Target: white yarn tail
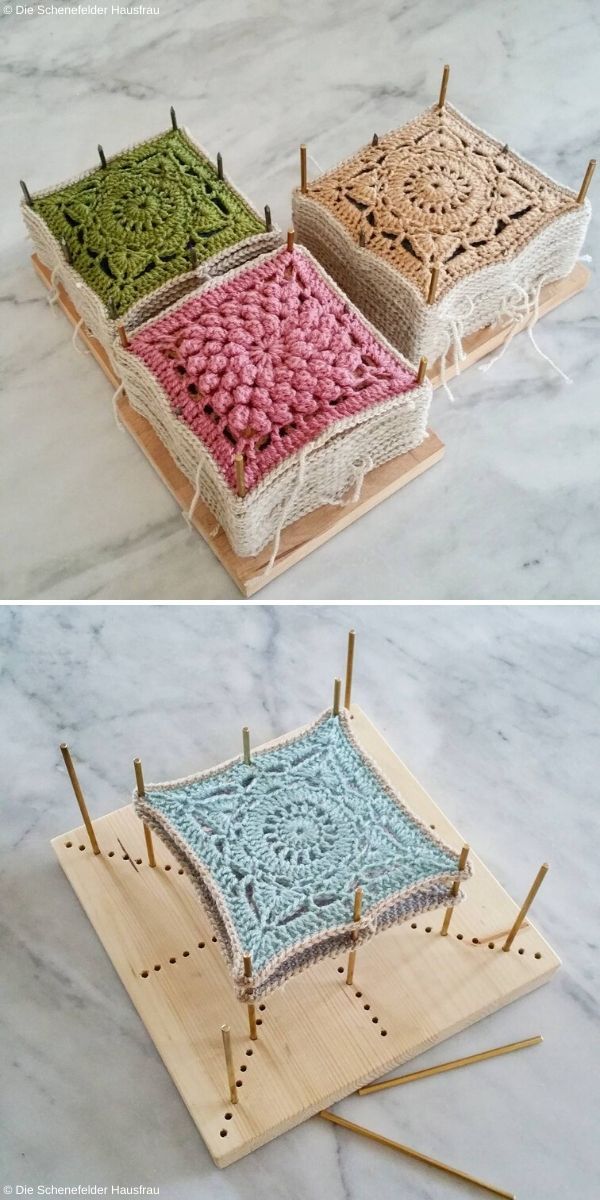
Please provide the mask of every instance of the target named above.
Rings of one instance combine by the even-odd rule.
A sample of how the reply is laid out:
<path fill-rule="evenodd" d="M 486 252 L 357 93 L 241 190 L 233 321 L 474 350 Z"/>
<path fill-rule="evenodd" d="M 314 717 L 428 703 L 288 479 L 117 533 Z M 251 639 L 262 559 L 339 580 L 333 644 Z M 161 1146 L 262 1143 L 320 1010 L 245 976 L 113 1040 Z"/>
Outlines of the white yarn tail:
<path fill-rule="evenodd" d="M 125 428 L 120 418 L 118 407 L 118 402 L 120 395 L 124 394 L 124 385 L 121 383 L 114 393 L 112 399 L 113 414 L 116 425 L 120 432 L 125 432 Z"/>
<path fill-rule="evenodd" d="M 52 269 L 50 280 L 50 286 L 47 295 L 47 302 L 49 306 L 53 307 L 56 303 L 59 297 L 59 291 L 57 282 L 59 270 L 58 265 Z"/>
<path fill-rule="evenodd" d="M 80 318 L 75 327 L 72 338 L 72 344 L 74 349 L 83 356 L 89 355 L 89 351 L 85 344 L 82 349 L 79 344 L 79 335 L 84 323 L 84 318 Z"/>
<path fill-rule="evenodd" d="M 304 446 L 300 453 L 297 476 L 295 485 L 291 492 L 287 502 L 284 506 L 282 512 L 276 531 L 271 555 L 263 573 L 265 575 L 269 574 L 273 567 L 278 553 L 283 529 L 285 525 L 288 513 L 292 507 L 301 488 L 304 479 L 306 460 L 306 456 L 308 447 Z"/>
<path fill-rule="evenodd" d="M 195 483 L 195 489 L 190 506 L 187 512 L 182 513 L 184 519 L 189 528 L 192 529 L 192 519 L 194 511 L 200 497 L 200 481 L 202 466 L 202 462 L 199 462 L 197 469 Z"/>

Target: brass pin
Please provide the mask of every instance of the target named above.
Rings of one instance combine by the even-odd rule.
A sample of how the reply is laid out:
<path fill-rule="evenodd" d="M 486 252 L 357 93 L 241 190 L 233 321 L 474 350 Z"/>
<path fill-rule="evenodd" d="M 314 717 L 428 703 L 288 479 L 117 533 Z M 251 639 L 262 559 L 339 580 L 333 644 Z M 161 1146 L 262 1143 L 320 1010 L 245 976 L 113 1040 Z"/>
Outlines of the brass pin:
<path fill-rule="evenodd" d="M 148 860 L 148 865 L 152 868 L 156 866 L 152 835 L 150 828 L 144 822 L 143 824 Z M 145 796 L 145 789 L 141 761 L 137 757 L 134 761 L 134 766 L 138 796 L 141 798 Z"/>
<path fill-rule="evenodd" d="M 172 105 L 170 108 L 170 114 L 172 126 L 172 131 L 177 131 L 178 127 L 175 109 Z"/>
<path fill-rule="evenodd" d="M 431 275 L 429 289 L 427 297 L 427 304 L 432 305 L 435 301 L 437 289 L 439 273 L 439 267 L 433 267 Z"/>
<path fill-rule="evenodd" d="M 243 727 L 242 731 L 243 747 L 243 760 L 246 765 L 250 765 L 251 761 L 250 746 L 250 739 L 248 727 Z"/>
<path fill-rule="evenodd" d="M 596 159 L 591 159 L 588 164 L 584 178 L 579 192 L 577 197 L 577 201 L 579 204 L 583 204 L 587 194 L 592 177 L 596 167 Z"/>
<path fill-rule="evenodd" d="M 295 234 L 293 229 L 289 229 L 287 235 L 287 249 L 289 253 L 293 252 L 294 246 Z"/>
<path fill-rule="evenodd" d="M 301 176 L 300 188 L 302 193 L 307 193 L 307 149 L 305 144 L 301 144 L 300 149 L 300 178 Z"/>
<path fill-rule="evenodd" d="M 439 97 L 438 106 L 439 110 L 443 108 L 446 100 L 450 69 L 449 64 L 444 66 L 440 92 Z"/>
<path fill-rule="evenodd" d="M 271 233 L 272 229 L 272 224 L 271 211 L 269 206 L 265 204 L 264 208 L 265 220 L 266 231 Z"/>
<path fill-rule="evenodd" d="M 244 458 L 242 454 L 239 453 L 235 455 L 235 463 L 236 483 L 237 493 L 240 498 L 245 498 L 246 492 L 244 462 Z"/>
<path fill-rule="evenodd" d="M 425 379 L 427 369 L 428 361 L 424 356 L 420 358 L 418 371 L 417 376 L 417 385 L 422 385 Z"/>
<path fill-rule="evenodd" d="M 94 854 L 98 856 L 101 852 L 93 828 L 92 824 L 81 788 L 78 779 L 67 744 L 63 743 L 60 747 L 63 759 L 65 763 L 70 780 L 91 844 Z"/>
<path fill-rule="evenodd" d="M 252 1002 L 247 1004 L 249 1027 L 249 1031 L 251 1040 L 257 1040 L 257 1032 L 255 1004 Z M 250 955 L 244 955 L 244 975 L 247 980 L 251 981 L 252 977 L 252 960 Z"/>
<path fill-rule="evenodd" d="M 229 1024 L 223 1024 L 221 1028 L 228 1080 L 230 1103 L 237 1104 L 238 1100 L 231 1044 L 231 1036 Z"/>
<path fill-rule="evenodd" d="M 351 706 L 351 699 L 353 672 L 354 658 L 356 635 L 354 630 L 351 630 L 348 635 L 347 653 L 345 683 L 344 708 L 349 710 Z"/>
<path fill-rule="evenodd" d="M 544 1040 L 540 1034 L 529 1038 L 497 1047 L 468 1056 L 449 1061 L 430 1067 L 359 1088 L 357 1094 L 362 1096 L 402 1085 L 471 1065 L 539 1044 Z"/>
<path fill-rule="evenodd" d="M 333 702 L 333 716 L 339 716 L 340 710 L 341 686 L 341 680 L 337 677 L 334 681 Z"/>
<path fill-rule="evenodd" d="M 25 201 L 28 206 L 32 206 L 33 204 L 32 198 L 27 187 L 26 183 L 22 180 L 20 180 L 20 186 L 22 190 Z"/>
<path fill-rule="evenodd" d="M 351 1122 L 325 1109 L 317 1114 L 321 1118 L 357 1134 L 370 1139 L 382 1145 L 390 1148 L 461 1179 L 505 1200 L 517 1200 L 513 1194 L 498 1188 L 449 1165 L 428 1156 L 405 1145 L 387 1138 L 382 1135 L 357 1124 Z"/>
<path fill-rule="evenodd" d="M 126 857 L 130 862 L 137 874 L 139 874 L 138 868 L 133 858 L 124 845 L 121 839 L 117 836 L 117 840 Z"/>
<path fill-rule="evenodd" d="M 372 139 L 372 143 L 371 143 L 373 147 L 377 146 L 379 142 L 379 139 L 377 133 L 374 133 Z"/>
<path fill-rule="evenodd" d="M 102 169 L 107 167 L 107 163 L 103 148 L 99 143 L 98 146 L 98 152 L 100 159 Z"/>
<path fill-rule="evenodd" d="M 118 332 L 121 344 L 124 348 L 128 348 L 129 344 L 129 340 L 125 328 L 121 323 L 118 328 Z"/>
<path fill-rule="evenodd" d="M 224 180 L 223 165 L 223 161 L 221 153 L 217 153 L 217 176 L 219 180 Z"/>
<path fill-rule="evenodd" d="M 446 936 L 454 909 L 451 905 L 446 910 L 441 930 L 441 936 Z M 462 872 L 465 868 L 469 852 L 469 845 L 463 845 L 461 852 L 457 871 Z M 458 894 L 460 883 L 460 879 L 455 879 L 452 885 L 451 894 L 455 898 Z"/>
<path fill-rule="evenodd" d="M 549 869 L 549 865 L 545 862 L 540 868 L 523 904 L 505 942 L 502 947 L 503 952 L 509 950 L 540 887 Z"/>
<path fill-rule="evenodd" d="M 354 899 L 353 922 L 359 922 L 361 917 L 362 902 L 363 892 L 361 887 L 357 887 L 355 891 Z M 349 951 L 346 978 L 346 984 L 350 986 L 353 982 L 356 959 L 356 949 Z"/>

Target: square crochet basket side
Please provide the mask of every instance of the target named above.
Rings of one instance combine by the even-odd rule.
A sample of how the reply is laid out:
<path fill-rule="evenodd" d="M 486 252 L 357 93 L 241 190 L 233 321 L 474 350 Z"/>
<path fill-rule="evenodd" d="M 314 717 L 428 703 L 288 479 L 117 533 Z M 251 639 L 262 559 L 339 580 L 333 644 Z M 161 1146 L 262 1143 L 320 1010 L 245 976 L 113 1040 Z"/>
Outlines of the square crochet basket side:
<path fill-rule="evenodd" d="M 159 835 L 191 879 L 213 924 L 240 1000 L 251 1003 L 323 958 L 354 948 L 378 933 L 421 912 L 451 906 L 463 899 L 456 885 L 471 875 L 471 867 L 460 868 L 459 855 L 428 828 L 414 813 L 355 738 L 348 713 L 327 711 L 299 733 L 284 736 L 246 761 L 238 758 L 196 775 L 171 782 L 147 785 L 142 796 L 136 791 L 133 797 L 136 814 Z M 354 894 L 360 885 L 364 895 L 360 921 L 353 918 Z M 247 975 L 243 957 L 251 956 L 252 976 Z"/>
<path fill-rule="evenodd" d="M 568 275 L 578 258 L 591 213 L 589 201 L 580 204 L 571 189 L 564 188 L 470 122 L 449 105 L 432 107 L 404 126 L 377 139 L 293 195 L 294 226 L 300 238 L 377 328 L 413 362 L 423 355 L 432 363 L 438 357 L 460 352 L 460 338 L 512 315 L 535 312 L 542 285 Z"/>
<path fill-rule="evenodd" d="M 175 128 L 125 150 L 65 184 L 32 194 L 20 207 L 38 256 L 52 272 L 53 283 L 61 283 L 91 333 L 109 350 L 116 333 L 116 326 L 142 298 L 147 317 L 198 286 L 198 281 L 233 267 L 279 244 L 282 235 L 252 205 L 228 180 L 186 130 Z"/>
<path fill-rule="evenodd" d="M 217 519 L 237 556 L 253 556 L 272 542 L 275 556 L 281 529 L 323 505 L 357 500 L 367 471 L 418 446 L 425 438 L 432 386 L 425 380 L 420 383 L 413 368 L 356 310 L 305 249 L 283 247 L 207 283 L 155 319 L 139 324 L 139 310 L 131 311 L 133 334 L 128 346 L 113 345 L 114 360 L 130 404 L 148 420 L 183 473 L 196 486 L 192 508 L 200 497 Z"/>

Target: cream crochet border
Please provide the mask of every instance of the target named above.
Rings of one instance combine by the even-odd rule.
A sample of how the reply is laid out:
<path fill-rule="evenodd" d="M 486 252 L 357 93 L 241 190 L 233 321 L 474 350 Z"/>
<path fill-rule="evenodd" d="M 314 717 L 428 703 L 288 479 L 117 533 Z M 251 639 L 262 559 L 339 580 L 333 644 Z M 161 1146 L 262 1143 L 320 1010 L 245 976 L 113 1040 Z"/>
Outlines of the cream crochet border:
<path fill-rule="evenodd" d="M 139 301 L 115 321 L 110 316 L 107 307 L 98 295 L 66 260 L 62 246 L 39 214 L 22 199 L 21 208 L 23 218 L 37 254 L 51 272 L 53 286 L 62 285 L 91 334 L 99 340 L 109 355 L 120 323 L 132 328 L 131 315 L 133 308 L 144 313 L 146 318 L 159 313 L 164 305 L 172 303 L 197 287 L 199 282 L 248 261 L 281 243 L 281 231 L 274 223 L 271 232 L 254 234 L 234 245 L 219 252 L 194 269 L 175 277 Z M 96 173 L 98 167 L 93 167 L 60 184 L 32 193 L 32 201 L 51 194 L 59 188 L 80 181 Z M 167 130 L 152 137 L 125 147 L 107 159 L 108 163 L 139 146 L 150 146 L 164 136 Z M 180 126 L 178 130 L 192 148 L 212 163 L 210 155 L 192 136 L 188 129 Z M 227 179 L 228 185 L 248 207 L 257 220 L 263 221 L 263 217 L 240 189 Z"/>
<path fill-rule="evenodd" d="M 461 891 L 454 898 L 447 889 L 457 880 L 464 881 L 473 874 L 469 862 L 463 870 L 430 877 L 383 899 L 362 914 L 361 921 L 335 926 L 302 940 L 273 956 L 261 970 L 255 972 L 250 980 L 244 974 L 244 948 L 241 944 L 224 894 L 208 869 L 190 850 L 186 842 L 166 818 L 155 810 L 135 789 L 132 795 L 135 812 L 162 840 L 179 863 L 187 872 L 204 906 L 224 952 L 238 999 L 247 1003 L 260 999 L 296 973 L 326 957 L 332 957 L 356 947 L 390 926 L 418 913 L 455 905 L 465 897 Z M 459 854 L 448 846 L 415 815 L 372 757 L 366 752 L 355 736 L 348 713 L 344 709 L 338 714 L 346 735 L 365 764 L 374 774 L 383 790 L 431 843 L 459 861 Z M 260 750 L 252 751 L 254 759 L 279 747 L 292 744 L 310 733 L 334 714 L 328 708 L 313 722 L 290 734 L 274 740 Z M 240 755 L 216 767 L 170 782 L 147 785 L 148 790 L 158 792 L 212 777 L 243 760 Z M 437 888 L 439 896 L 432 902 L 431 895 Z"/>
<path fill-rule="evenodd" d="M 436 304 L 428 305 L 416 285 L 387 263 L 356 242 L 341 223 L 321 204 L 296 188 L 291 195 L 294 224 L 300 241 L 308 247 L 358 306 L 398 349 L 414 362 L 425 355 L 431 363 L 439 357 L 446 357 L 453 348 L 458 355 L 460 338 L 487 326 L 496 324 L 522 305 L 523 292 L 527 297 L 529 307 L 533 309 L 536 295 L 543 284 L 562 278 L 571 271 L 581 250 L 591 212 L 589 200 L 552 220 L 517 254 L 505 263 L 488 264 L 452 286 Z M 519 155 L 520 160 L 541 179 L 576 197 L 566 188 Z M 500 142 L 453 109 L 473 130 L 501 146 Z M 356 158 L 354 153 L 333 168 L 336 172 Z"/>
<path fill-rule="evenodd" d="M 196 486 L 190 516 L 199 498 L 206 504 L 225 533 L 235 553 L 242 557 L 257 555 L 269 542 L 274 542 L 273 560 L 282 529 L 323 505 L 346 503 L 358 499 L 364 477 L 370 470 L 420 445 L 427 435 L 427 419 L 433 390 L 428 380 L 397 397 L 337 421 L 307 445 L 279 464 L 241 499 L 227 483 L 216 461 L 189 427 L 174 415 L 167 392 L 145 364 L 115 341 L 111 352 L 131 406 L 148 420 L 182 472 Z M 342 301 L 359 317 L 381 344 L 404 366 L 414 370 L 403 356 L 358 312 L 305 247 L 293 250 L 305 256 Z M 213 289 L 244 271 L 245 263 L 187 295 L 184 301 Z M 130 311 L 138 332 L 152 322 L 139 320 L 139 305 Z M 257 267 L 278 252 L 274 250 L 253 260 Z M 162 311 L 162 317 L 178 308 L 182 300 Z"/>

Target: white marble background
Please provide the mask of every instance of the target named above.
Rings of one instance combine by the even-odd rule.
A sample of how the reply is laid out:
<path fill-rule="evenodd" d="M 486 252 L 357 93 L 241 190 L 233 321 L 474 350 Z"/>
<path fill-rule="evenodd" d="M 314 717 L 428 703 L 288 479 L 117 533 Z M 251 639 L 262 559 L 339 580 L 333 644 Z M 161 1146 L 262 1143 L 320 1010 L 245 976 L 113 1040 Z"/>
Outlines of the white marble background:
<path fill-rule="evenodd" d="M 1 112 L 3 224 L 0 233 L 3 332 L 7 349 L 2 372 L 2 596 L 9 598 L 225 598 L 237 596 L 233 585 L 200 539 L 188 533 L 177 508 L 134 444 L 113 424 L 110 387 L 93 362 L 73 351 L 66 320 L 50 311 L 30 265 L 18 205 L 20 176 L 34 189 L 60 182 L 95 162 L 98 141 L 110 153 L 169 125 L 169 104 L 209 149 L 222 151 L 227 169 L 259 206 L 269 201 L 278 224 L 289 224 L 289 194 L 298 177 L 297 146 L 303 139 L 322 168 L 332 165 L 373 134 L 408 120 L 437 96 L 444 61 L 452 65 L 449 97 L 461 110 L 563 182 L 578 188 L 589 157 L 598 155 L 598 12 L 593 0 L 446 0 L 380 0 L 371 6 L 357 0 L 234 0 L 188 4 L 160 1 L 160 16 L 2 16 L 0 81 L 9 100 Z M 596 598 L 600 593 L 598 542 L 598 290 L 595 284 L 539 326 L 539 342 L 576 381 L 570 389 L 543 363 L 523 336 L 488 376 L 472 369 L 455 387 L 455 407 L 439 392 L 434 399 L 431 424 L 448 445 L 446 461 L 271 585 L 267 598 Z M 585 248 L 593 253 L 596 229 Z"/>
<path fill-rule="evenodd" d="M 477 1193 L 444 1176 L 314 1119 L 220 1173 L 216 1168 L 49 847 L 49 838 L 75 825 L 79 818 L 58 750 L 61 740 L 69 741 L 93 815 L 109 812 L 129 797 L 132 758 L 139 753 L 150 777 L 169 778 L 211 765 L 237 751 L 240 727 L 247 721 L 257 742 L 298 726 L 329 703 L 332 678 L 343 668 L 346 632 L 352 624 L 358 633 L 354 696 L 515 898 L 522 897 L 543 859 L 551 865 L 532 917 L 563 959 L 564 967 L 546 986 L 415 1060 L 422 1066 L 541 1032 L 543 1046 L 370 1098 L 345 1100 L 336 1111 L 515 1192 L 520 1200 L 597 1200 L 597 1116 L 600 1097 L 598 1062 L 598 754 L 600 719 L 600 620 L 595 608 L 464 608 L 150 607 L 140 610 L 116 607 L 1 609 L 2 802 L 1 993 L 0 1186 L 85 1183 L 159 1186 L 164 1200 L 360 1200 L 375 1195 L 381 1200 L 444 1200 Z"/>

